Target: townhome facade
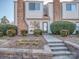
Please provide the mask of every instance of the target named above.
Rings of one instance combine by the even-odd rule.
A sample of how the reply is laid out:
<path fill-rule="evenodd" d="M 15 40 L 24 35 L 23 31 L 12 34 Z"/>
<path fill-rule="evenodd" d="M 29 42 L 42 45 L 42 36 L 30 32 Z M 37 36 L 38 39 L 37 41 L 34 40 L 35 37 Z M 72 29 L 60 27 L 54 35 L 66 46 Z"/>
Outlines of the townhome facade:
<path fill-rule="evenodd" d="M 33 0 L 35 1 L 31 0 L 32 1 L 28 0 L 27 1 L 23 1 L 24 3 L 24 7 L 23 5 L 24 9 L 23 7 L 24 13 L 23 11 L 24 15 L 24 21 L 26 22 L 23 22 L 27 24 L 27 29 L 29 34 L 33 34 L 33 30 L 38 28 L 48 33 L 49 28 L 48 30 L 48 23 L 49 25 L 48 21 L 49 23 L 49 18 L 45 16 L 44 15 L 44 9 L 43 11 L 44 6 L 43 1 L 39 1 L 35 0 L 37 1 Z M 14 3 L 14 8 L 15 6 L 14 10 L 15 14 L 14 13 L 15 19 L 15 25 L 18 26 L 18 21 L 17 17 L 18 13 L 17 15 L 18 11 L 18 8 L 17 10 L 18 6 L 17 7 L 18 3 L 16 0 Z M 21 24 L 20 27 L 22 27 Z M 23 24 L 22 21 L 21 23 Z M 20 19 L 19 18 L 19 20 L 20 20 Z"/>
<path fill-rule="evenodd" d="M 14 1 L 14 15 L 15 19 L 14 17 L 15 23 L 15 24 L 18 28 L 19 31 L 23 29 L 27 29 L 29 34 L 33 34 L 34 29 L 37 29 L 38 28 L 42 30 L 47 33 L 51 33 L 50 28 L 50 24 L 55 21 L 68 21 L 76 23 L 79 28 L 78 24 L 79 24 L 78 21 L 79 23 L 79 1 L 77 0 L 72 1 L 68 2 L 67 1 L 61 2 L 59 1 L 61 0 L 53 0 L 53 2 L 49 2 L 46 6 L 47 7 L 47 11 L 46 12 L 48 13 L 45 14 L 45 11 L 46 7 L 44 10 L 45 5 L 44 7 L 44 2 L 43 1 L 31 0 L 16 0 L 18 1 Z"/>
<path fill-rule="evenodd" d="M 59 6 L 60 7 L 60 9 L 56 9 L 61 11 L 59 11 L 61 13 L 59 14 L 60 15 L 60 20 L 59 19 L 57 19 L 59 21 L 61 20 L 61 21 L 69 21 L 69 22 L 72 22 L 76 24 L 76 29 L 79 30 L 79 0 L 73 0 L 73 1 L 63 1 L 63 2 L 60 2 L 61 5 Z M 53 19 L 53 23 L 55 19 L 54 19 L 54 13 L 56 13 L 54 12 L 54 2 L 52 3 L 52 2 L 50 2 L 47 4 L 47 7 L 48 7 L 48 14 L 50 19 Z M 53 12 L 51 13 L 51 12 Z M 53 13 L 53 14 L 52 14 Z"/>

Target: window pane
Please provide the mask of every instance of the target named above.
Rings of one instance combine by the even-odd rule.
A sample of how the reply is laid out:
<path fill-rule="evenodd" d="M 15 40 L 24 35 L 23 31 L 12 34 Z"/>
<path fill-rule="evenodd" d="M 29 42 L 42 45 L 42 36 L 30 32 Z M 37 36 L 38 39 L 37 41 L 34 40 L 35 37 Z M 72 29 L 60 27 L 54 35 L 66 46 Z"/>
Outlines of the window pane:
<path fill-rule="evenodd" d="M 29 10 L 35 10 L 35 3 L 29 3 Z"/>
<path fill-rule="evenodd" d="M 66 4 L 66 9 L 67 11 L 71 11 L 72 7 L 71 9 L 71 4 Z"/>
<path fill-rule="evenodd" d="M 76 11 L 76 4 L 72 4 L 72 11 Z"/>
<path fill-rule="evenodd" d="M 40 3 L 35 3 L 35 8 L 36 10 L 40 10 Z"/>
<path fill-rule="evenodd" d="M 76 11 L 76 4 L 66 4 L 66 10 L 69 11 Z"/>

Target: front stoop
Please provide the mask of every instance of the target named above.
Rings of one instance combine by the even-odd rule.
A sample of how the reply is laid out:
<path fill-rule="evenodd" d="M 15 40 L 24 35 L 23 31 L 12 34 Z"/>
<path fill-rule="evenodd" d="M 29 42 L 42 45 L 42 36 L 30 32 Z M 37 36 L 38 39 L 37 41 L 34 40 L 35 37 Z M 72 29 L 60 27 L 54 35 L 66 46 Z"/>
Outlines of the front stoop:
<path fill-rule="evenodd" d="M 48 45 L 50 48 L 54 57 L 52 58 L 54 59 L 58 59 L 56 58 L 63 59 L 72 59 L 72 54 L 70 50 L 69 52 L 69 50 L 63 41 L 56 38 L 51 35 L 44 35 L 44 37 L 46 40 L 48 44 Z"/>

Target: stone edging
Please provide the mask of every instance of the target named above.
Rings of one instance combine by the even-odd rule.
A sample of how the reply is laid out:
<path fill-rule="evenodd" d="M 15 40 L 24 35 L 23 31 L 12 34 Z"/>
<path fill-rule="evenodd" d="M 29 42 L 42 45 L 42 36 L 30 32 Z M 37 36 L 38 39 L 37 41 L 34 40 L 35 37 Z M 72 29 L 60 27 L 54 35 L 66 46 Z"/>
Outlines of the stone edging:
<path fill-rule="evenodd" d="M 65 44 L 66 44 L 67 47 L 68 47 L 68 49 L 71 51 L 73 55 L 75 55 L 76 57 L 79 56 L 79 45 L 76 44 L 69 41 L 64 41 Z M 79 58 L 79 57 L 78 57 Z"/>
<path fill-rule="evenodd" d="M 65 43 L 70 45 L 74 47 L 75 48 L 79 49 L 79 45 L 71 42 L 69 41 L 64 41 Z"/>

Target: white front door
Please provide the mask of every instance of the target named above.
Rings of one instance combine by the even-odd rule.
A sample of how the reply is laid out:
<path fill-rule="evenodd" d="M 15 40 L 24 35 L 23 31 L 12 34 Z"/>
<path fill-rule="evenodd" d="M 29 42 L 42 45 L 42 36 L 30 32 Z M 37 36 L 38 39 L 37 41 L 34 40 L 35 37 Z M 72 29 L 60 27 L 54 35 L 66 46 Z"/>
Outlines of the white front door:
<path fill-rule="evenodd" d="M 47 22 L 43 22 L 43 31 L 47 33 L 48 31 L 48 23 Z"/>

